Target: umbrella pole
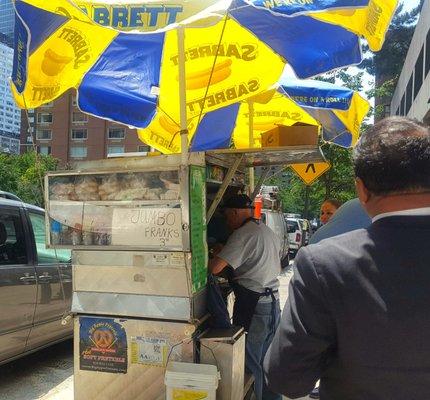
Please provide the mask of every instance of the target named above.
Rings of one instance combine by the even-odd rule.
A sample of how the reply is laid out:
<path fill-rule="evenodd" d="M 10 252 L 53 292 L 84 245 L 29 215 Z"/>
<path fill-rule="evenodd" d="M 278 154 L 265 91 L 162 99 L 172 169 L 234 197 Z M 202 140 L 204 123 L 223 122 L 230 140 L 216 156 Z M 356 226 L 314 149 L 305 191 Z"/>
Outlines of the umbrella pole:
<path fill-rule="evenodd" d="M 185 55 L 185 30 L 184 26 L 179 26 L 177 31 L 178 37 L 178 62 L 179 90 L 179 96 L 180 118 L 180 129 L 181 151 L 181 161 L 183 165 L 186 165 L 188 161 L 188 137 L 187 120 L 186 97 L 186 86 Z"/>
<path fill-rule="evenodd" d="M 252 148 L 254 147 L 254 135 L 253 131 L 254 109 L 254 105 L 253 101 L 248 101 L 249 125 L 249 147 Z M 250 166 L 249 171 L 249 183 L 250 193 L 253 193 L 255 185 L 255 181 L 254 168 Z"/>

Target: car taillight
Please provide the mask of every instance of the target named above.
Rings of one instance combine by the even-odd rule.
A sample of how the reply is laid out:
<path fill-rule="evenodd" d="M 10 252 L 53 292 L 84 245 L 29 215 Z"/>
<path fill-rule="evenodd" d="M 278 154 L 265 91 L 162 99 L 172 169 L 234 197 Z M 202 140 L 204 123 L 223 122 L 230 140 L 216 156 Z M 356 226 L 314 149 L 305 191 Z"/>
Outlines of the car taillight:
<path fill-rule="evenodd" d="M 300 233 L 296 233 L 296 242 L 301 242 L 301 234 Z"/>

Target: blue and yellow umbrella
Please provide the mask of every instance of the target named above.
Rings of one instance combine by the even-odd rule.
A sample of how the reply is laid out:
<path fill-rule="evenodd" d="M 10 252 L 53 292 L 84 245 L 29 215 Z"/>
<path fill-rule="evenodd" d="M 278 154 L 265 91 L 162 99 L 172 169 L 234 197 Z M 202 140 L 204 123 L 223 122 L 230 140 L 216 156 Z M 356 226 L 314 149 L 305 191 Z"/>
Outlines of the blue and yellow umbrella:
<path fill-rule="evenodd" d="M 364 37 L 373 50 L 379 50 L 397 3 L 397 0 L 315 0 L 311 1 L 255 0 L 129 0 L 78 1 L 68 0 L 15 0 L 16 16 L 14 69 L 12 79 L 12 87 L 17 103 L 23 108 L 35 108 L 58 97 L 70 88 L 76 88 L 78 93 L 78 106 L 83 112 L 138 128 L 145 128 L 152 122 L 158 108 L 166 117 L 165 126 L 175 126 L 179 131 L 180 105 L 186 110 L 185 126 L 202 115 L 263 93 L 279 79 L 286 63 L 289 63 L 299 77 L 304 78 L 360 62 L 362 57 L 359 38 Z M 161 130 L 153 130 L 153 141 L 163 145 L 170 152 L 174 151 Z M 185 71 L 185 79 L 179 79 L 181 65 Z M 186 86 L 180 92 L 180 83 Z"/>
<path fill-rule="evenodd" d="M 313 125 L 320 125 L 323 140 L 344 147 L 352 147 L 356 142 L 360 133 L 360 127 L 369 110 L 369 103 L 361 97 L 359 93 L 344 87 L 321 81 L 283 78 L 275 88 L 245 101 L 206 114 L 198 125 L 191 121 L 189 133 L 192 151 L 200 151 L 221 148 L 228 148 L 232 145 L 237 148 L 261 147 L 261 134 L 280 125 L 292 126 L 298 122 Z M 172 148 L 179 148 L 180 136 L 176 134 L 174 126 L 169 126 L 167 117 L 160 112 L 147 129 L 138 131 L 139 138 L 162 152 L 167 152 Z M 162 135 L 170 145 L 167 149 L 163 143 L 159 143 L 153 138 Z M 154 128 L 158 134 L 154 136 Z"/>

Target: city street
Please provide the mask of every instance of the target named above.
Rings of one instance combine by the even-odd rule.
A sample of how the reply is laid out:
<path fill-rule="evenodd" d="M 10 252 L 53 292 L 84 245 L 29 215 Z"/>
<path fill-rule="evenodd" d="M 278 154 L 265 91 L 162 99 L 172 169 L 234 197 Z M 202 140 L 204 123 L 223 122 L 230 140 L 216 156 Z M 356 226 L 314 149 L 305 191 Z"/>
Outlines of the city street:
<path fill-rule="evenodd" d="M 0 367 L 0 399 L 15 400 L 73 400 L 73 342 L 69 340 L 38 352 Z M 292 272 L 290 267 L 280 278 L 281 288 L 280 286 L 281 308 L 285 303 L 288 293 L 288 286 Z"/>

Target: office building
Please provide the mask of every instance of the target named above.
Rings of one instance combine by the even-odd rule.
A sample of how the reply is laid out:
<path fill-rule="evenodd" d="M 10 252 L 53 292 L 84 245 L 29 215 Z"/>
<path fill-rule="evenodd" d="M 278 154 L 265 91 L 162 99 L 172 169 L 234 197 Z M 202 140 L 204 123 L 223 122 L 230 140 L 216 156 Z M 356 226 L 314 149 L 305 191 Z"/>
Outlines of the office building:
<path fill-rule="evenodd" d="M 8 41 L 1 35 L 0 40 L 0 152 L 19 153 L 19 141 L 21 114 L 19 108 L 16 106 L 11 93 L 9 80 L 12 72 L 13 58 L 13 50 L 7 43 Z"/>
<path fill-rule="evenodd" d="M 12 0 L 0 0 L 0 33 L 4 34 L 10 38 L 13 38 L 14 30 L 14 26 L 15 20 L 13 2 Z"/>
<path fill-rule="evenodd" d="M 94 160 L 106 158 L 110 154 L 136 152 L 148 152 L 150 148 L 139 140 L 135 130 L 120 124 L 94 117 L 81 112 L 78 108 L 76 102 L 76 94 L 74 90 L 70 90 L 54 102 L 47 104 L 34 110 L 29 110 L 28 119 L 26 113 L 22 113 L 21 145 L 22 151 L 35 147 L 40 154 L 50 154 L 54 157 L 59 159 L 62 165 L 66 165 L 75 161 L 86 160 Z M 36 140 L 33 145 L 32 136 L 28 132 L 28 120 Z"/>
<path fill-rule="evenodd" d="M 420 120 L 430 125 L 430 0 L 426 0 L 423 5 L 420 17 L 415 30 L 405 62 L 391 103 L 391 115 L 395 115 L 406 116 Z"/>

